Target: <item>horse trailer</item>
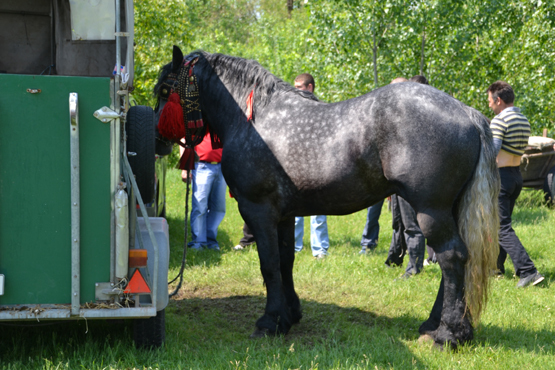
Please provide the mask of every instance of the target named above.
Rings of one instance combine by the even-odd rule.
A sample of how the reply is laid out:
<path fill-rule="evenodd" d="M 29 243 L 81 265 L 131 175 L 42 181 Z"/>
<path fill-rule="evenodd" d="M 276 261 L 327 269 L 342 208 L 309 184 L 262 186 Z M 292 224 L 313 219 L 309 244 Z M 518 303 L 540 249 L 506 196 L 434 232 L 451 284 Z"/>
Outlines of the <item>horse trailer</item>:
<path fill-rule="evenodd" d="M 156 163 L 164 165 L 162 156 L 156 154 L 154 111 L 147 106 L 130 106 L 129 95 L 133 88 L 133 0 L 74 1 L 70 0 L 24 0 L 0 2 L 0 224 L 0 322 L 95 319 L 134 319 L 134 337 L 137 347 L 161 346 L 165 337 L 165 309 L 168 303 L 169 236 L 166 218 L 156 217 L 165 211 L 160 204 L 164 173 L 156 170 Z"/>

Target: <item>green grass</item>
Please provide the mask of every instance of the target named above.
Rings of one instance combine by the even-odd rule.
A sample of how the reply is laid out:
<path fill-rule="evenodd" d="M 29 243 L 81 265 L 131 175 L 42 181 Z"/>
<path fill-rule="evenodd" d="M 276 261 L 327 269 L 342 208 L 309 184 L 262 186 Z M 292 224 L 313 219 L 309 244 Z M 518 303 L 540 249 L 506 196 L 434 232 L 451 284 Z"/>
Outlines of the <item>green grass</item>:
<path fill-rule="evenodd" d="M 381 229 L 379 246 L 372 255 L 358 256 L 360 238 L 366 215 L 364 211 L 341 217 L 328 217 L 331 255 L 323 261 L 315 260 L 310 253 L 308 221 L 305 228 L 305 249 L 297 255 L 294 273 L 297 291 L 302 301 L 304 317 L 286 336 L 259 340 L 249 339 L 256 320 L 264 311 L 265 295 L 255 245 L 237 253 L 233 248 L 242 236 L 242 222 L 235 200 L 228 198 L 226 216 L 220 227 L 219 236 L 222 251 L 189 251 L 183 287 L 167 308 L 167 341 L 161 350 L 143 351 L 134 349 L 130 322 L 79 321 L 47 326 L 23 327 L 0 326 L 0 369 L 359 369 L 496 369 L 555 369 L 555 304 L 553 283 L 555 279 L 555 259 L 553 251 L 555 236 L 555 211 L 543 205 L 537 192 L 524 191 L 514 212 L 514 228 L 546 281 L 541 286 L 517 290 L 512 264 L 507 261 L 505 277 L 494 280 L 488 306 L 481 322 L 476 328 L 474 341 L 457 351 L 437 351 L 431 344 L 419 342 L 418 327 L 427 317 L 437 294 L 441 273 L 437 265 L 426 267 L 421 274 L 406 281 L 394 281 L 405 269 L 384 266 L 391 235 L 391 214 L 384 208 L 380 221 Z M 179 172 L 172 170 L 168 176 L 169 189 L 167 214 L 171 233 L 171 277 L 179 271 L 182 254 L 185 186 L 180 180 Z"/>

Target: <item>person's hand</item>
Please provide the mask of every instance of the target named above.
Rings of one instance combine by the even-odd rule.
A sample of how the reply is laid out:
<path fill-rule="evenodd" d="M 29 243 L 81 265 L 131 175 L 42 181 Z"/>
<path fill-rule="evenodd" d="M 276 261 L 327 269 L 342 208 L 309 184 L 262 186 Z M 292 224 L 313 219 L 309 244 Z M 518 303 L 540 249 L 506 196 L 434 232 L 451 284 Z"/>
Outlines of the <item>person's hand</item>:
<path fill-rule="evenodd" d="M 186 170 L 182 170 L 182 175 L 181 173 L 182 181 L 185 183 L 190 183 L 190 179 L 187 175 L 187 171 Z"/>

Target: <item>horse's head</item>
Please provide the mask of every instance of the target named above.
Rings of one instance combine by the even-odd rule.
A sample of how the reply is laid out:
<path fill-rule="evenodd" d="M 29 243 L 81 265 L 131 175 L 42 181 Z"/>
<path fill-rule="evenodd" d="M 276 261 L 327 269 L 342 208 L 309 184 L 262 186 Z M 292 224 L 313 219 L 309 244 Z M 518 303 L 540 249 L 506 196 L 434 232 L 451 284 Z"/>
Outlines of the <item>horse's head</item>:
<path fill-rule="evenodd" d="M 158 119 L 160 113 L 163 109 L 171 94 L 176 91 L 178 84 L 178 78 L 180 74 L 183 74 L 183 61 L 184 59 L 183 54 L 179 47 L 174 45 L 172 62 L 163 66 L 159 72 L 158 80 L 154 88 L 154 93 L 157 100 L 155 111 Z"/>
<path fill-rule="evenodd" d="M 199 136 L 204 136 L 205 129 L 201 114 L 199 102 L 199 90 L 197 80 L 193 70 L 195 65 L 199 59 L 200 54 L 193 53 L 184 58 L 183 54 L 179 47 L 174 45 L 172 62 L 162 67 L 159 76 L 158 81 L 154 88 L 154 92 L 157 99 L 155 111 L 155 115 L 159 131 L 162 136 L 173 141 L 179 141 L 184 136 L 188 142 Z M 194 145 L 191 141 L 190 145 Z"/>

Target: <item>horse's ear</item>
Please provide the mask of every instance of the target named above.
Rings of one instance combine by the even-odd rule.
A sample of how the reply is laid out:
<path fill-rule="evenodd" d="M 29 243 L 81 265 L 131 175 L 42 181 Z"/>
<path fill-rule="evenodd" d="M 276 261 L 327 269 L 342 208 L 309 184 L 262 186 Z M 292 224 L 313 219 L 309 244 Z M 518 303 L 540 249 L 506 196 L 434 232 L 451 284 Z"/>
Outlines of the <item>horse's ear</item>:
<path fill-rule="evenodd" d="M 175 71 L 180 67 L 183 61 L 183 54 L 179 47 L 175 45 L 174 44 L 173 48 L 172 70 Z"/>

